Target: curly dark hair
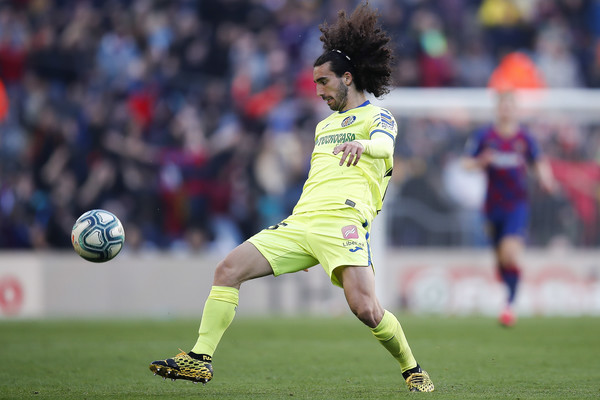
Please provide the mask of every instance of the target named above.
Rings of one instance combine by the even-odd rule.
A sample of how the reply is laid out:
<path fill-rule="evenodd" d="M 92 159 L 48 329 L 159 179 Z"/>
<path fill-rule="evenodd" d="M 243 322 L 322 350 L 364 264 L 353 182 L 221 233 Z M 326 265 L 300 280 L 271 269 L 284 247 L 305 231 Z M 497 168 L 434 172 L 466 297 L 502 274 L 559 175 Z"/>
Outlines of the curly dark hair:
<path fill-rule="evenodd" d="M 340 78 L 346 71 L 352 74 L 357 90 L 372 93 L 376 98 L 388 93 L 391 82 L 391 65 L 393 58 L 392 50 L 388 45 L 390 38 L 377 22 L 377 12 L 369 7 L 368 0 L 366 2 L 358 6 L 348 19 L 344 10 L 338 11 L 338 18 L 335 24 L 331 26 L 324 22 L 319 28 L 322 33 L 320 39 L 323 43 L 324 52 L 314 63 L 315 67 L 330 62 L 332 71 Z"/>

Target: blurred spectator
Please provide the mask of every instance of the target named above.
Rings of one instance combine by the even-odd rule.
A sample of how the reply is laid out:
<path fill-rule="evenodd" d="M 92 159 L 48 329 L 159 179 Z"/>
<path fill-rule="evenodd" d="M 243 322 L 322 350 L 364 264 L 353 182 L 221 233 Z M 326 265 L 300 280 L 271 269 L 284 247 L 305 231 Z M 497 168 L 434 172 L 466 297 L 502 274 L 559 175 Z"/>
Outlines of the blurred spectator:
<path fill-rule="evenodd" d="M 486 45 L 492 50 L 492 54 L 497 58 L 501 57 L 511 51 L 525 49 L 530 47 L 531 39 L 532 27 L 527 24 L 521 9 L 517 5 L 515 0 L 483 0 L 478 11 L 478 16 L 479 22 L 484 29 L 486 37 Z"/>
<path fill-rule="evenodd" d="M 536 43 L 536 64 L 541 72 L 548 87 L 567 88 L 579 87 L 582 85 L 581 78 L 581 74 L 575 56 L 569 51 L 571 39 L 567 30 L 557 27 L 552 27 L 544 30 L 539 33 Z"/>
<path fill-rule="evenodd" d="M 312 62 L 318 54 L 319 24 L 334 18 L 340 9 L 351 10 L 359 0 L 270 0 L 81 1 L 77 0 L 14 1 L 0 2 L 0 74 L 7 96 L 0 95 L 0 248 L 69 247 L 68 230 L 77 216 L 90 208 L 112 208 L 124 223 L 131 252 L 143 249 L 224 250 L 286 214 L 297 199 L 306 175 L 315 120 L 321 119 L 323 110 L 314 93 Z M 600 6 L 594 1 L 559 1 L 466 0 L 416 1 L 372 0 L 396 46 L 395 83 L 400 86 L 483 87 L 502 55 L 518 50 L 530 55 L 552 87 L 600 87 Z M 410 157 L 415 176 L 405 175 L 405 195 L 414 189 L 418 199 L 445 214 L 455 213 L 457 205 L 440 190 L 441 174 L 468 127 L 459 128 L 444 120 L 414 118 L 407 121 L 406 138 L 399 137 L 398 157 Z M 598 160 L 600 141 L 591 146 L 574 143 L 566 128 L 539 124 L 546 152 L 563 158 Z M 599 131 L 580 128 L 582 142 L 594 137 Z M 420 186 L 434 197 L 419 194 Z"/>
<path fill-rule="evenodd" d="M 489 79 L 496 64 L 494 59 L 490 53 L 486 51 L 483 41 L 475 37 L 466 44 L 464 54 L 456 59 L 456 77 L 458 86 L 469 87 L 484 87 Z"/>

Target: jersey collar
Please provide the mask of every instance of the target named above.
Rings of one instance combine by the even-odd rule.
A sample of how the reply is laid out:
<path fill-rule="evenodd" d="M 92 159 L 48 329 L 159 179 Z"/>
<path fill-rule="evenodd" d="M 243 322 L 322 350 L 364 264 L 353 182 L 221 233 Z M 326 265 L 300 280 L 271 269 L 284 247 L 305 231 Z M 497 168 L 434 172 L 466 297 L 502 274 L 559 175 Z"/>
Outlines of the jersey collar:
<path fill-rule="evenodd" d="M 358 108 L 366 106 L 370 104 L 370 102 L 371 101 L 367 100 L 365 102 L 358 106 L 354 108 L 339 112 L 341 114 L 342 114 L 355 109 Z"/>

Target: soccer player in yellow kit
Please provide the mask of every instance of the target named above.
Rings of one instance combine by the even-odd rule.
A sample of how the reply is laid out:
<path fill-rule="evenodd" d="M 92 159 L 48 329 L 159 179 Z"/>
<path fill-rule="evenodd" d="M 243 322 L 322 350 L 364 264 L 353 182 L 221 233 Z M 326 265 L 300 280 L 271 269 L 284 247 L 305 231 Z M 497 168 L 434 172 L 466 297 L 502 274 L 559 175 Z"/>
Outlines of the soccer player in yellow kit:
<path fill-rule="evenodd" d="M 371 222 L 380 210 L 393 167 L 393 152 L 397 129 L 396 121 L 388 110 L 371 104 L 366 97 L 366 91 L 377 97 L 389 92 L 392 56 L 387 35 L 377 24 L 377 15 L 366 3 L 358 7 L 349 18 L 340 10 L 335 26 L 325 24 L 320 27 L 324 53 L 314 62 L 313 75 L 317 93 L 334 112 L 317 125 L 309 175 L 300 198 L 291 216 L 274 226 L 264 229 L 233 250 L 217 266 L 211 291 L 205 304 L 197 342 L 189 353 L 182 352 L 172 358 L 152 362 L 150 368 L 155 374 L 174 379 L 183 379 L 205 383 L 212 379 L 212 356 L 223 334 L 233 320 L 242 282 L 259 277 L 296 272 L 321 264 L 334 285 L 342 287 L 350 309 L 372 332 L 375 337 L 399 363 L 402 374 L 410 391 L 431 392 L 434 386 L 427 372 L 421 369 L 411 351 L 399 322 L 393 314 L 382 308 L 375 294 L 375 282 L 369 244 L 369 230 Z"/>

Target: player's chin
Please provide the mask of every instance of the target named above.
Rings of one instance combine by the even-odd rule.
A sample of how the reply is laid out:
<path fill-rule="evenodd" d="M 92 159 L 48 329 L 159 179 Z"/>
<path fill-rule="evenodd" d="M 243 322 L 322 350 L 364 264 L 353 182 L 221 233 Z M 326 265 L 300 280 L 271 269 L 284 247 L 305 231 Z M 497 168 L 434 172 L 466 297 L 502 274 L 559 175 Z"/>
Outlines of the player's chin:
<path fill-rule="evenodd" d="M 331 98 L 329 99 L 327 99 L 326 102 L 329 108 L 333 111 L 338 111 L 338 106 L 335 100 Z"/>

